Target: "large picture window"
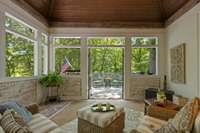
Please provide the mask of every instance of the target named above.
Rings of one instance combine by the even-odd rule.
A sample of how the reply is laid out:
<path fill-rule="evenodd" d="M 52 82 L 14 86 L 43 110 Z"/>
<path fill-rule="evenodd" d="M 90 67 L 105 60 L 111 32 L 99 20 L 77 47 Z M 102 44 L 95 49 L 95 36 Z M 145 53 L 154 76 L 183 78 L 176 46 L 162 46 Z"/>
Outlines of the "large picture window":
<path fill-rule="evenodd" d="M 66 59 L 68 61 L 67 64 L 69 66 L 66 71 L 68 73 L 72 74 L 74 73 L 79 74 L 80 70 L 80 42 L 81 44 L 80 38 L 76 37 L 56 37 L 58 38 L 54 38 L 54 42 L 55 56 L 55 71 L 58 73 L 60 73 L 65 62 Z"/>
<path fill-rule="evenodd" d="M 35 72 L 34 65 L 35 57 L 34 53 L 35 49 L 35 39 L 34 41 L 35 34 L 35 30 L 13 17 L 9 16 L 11 15 L 6 15 L 5 25 L 6 29 L 6 48 L 5 46 L 6 52 L 6 76 L 9 77 L 25 77 L 34 76 Z"/>
<path fill-rule="evenodd" d="M 156 37 L 133 37 L 132 40 L 132 46 L 131 57 L 132 55 L 131 64 L 131 70 L 133 74 L 141 74 L 152 75 L 157 74 L 157 56 L 158 42 L 158 38 Z"/>

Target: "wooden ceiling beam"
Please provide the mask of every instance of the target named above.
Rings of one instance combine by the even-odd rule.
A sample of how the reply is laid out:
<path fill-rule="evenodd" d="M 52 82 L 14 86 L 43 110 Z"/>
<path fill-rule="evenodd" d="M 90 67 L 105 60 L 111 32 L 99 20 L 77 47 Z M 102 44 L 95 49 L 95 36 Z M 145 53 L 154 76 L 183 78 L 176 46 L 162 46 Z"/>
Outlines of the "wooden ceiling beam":
<path fill-rule="evenodd" d="M 48 19 L 50 20 L 53 14 L 54 8 L 55 8 L 55 4 L 56 0 L 49 0 L 49 4 L 48 13 Z"/>
<path fill-rule="evenodd" d="M 91 28 L 91 27 L 98 28 L 162 28 L 164 27 L 164 23 L 160 22 L 50 22 L 49 25 L 51 27 L 80 27 L 78 28 L 82 27 L 86 27 Z"/>
<path fill-rule="evenodd" d="M 184 14 L 191 9 L 200 2 L 200 0 L 190 0 L 182 7 L 174 14 L 168 19 L 165 21 L 165 27 L 169 26 L 171 24 L 179 18 Z"/>

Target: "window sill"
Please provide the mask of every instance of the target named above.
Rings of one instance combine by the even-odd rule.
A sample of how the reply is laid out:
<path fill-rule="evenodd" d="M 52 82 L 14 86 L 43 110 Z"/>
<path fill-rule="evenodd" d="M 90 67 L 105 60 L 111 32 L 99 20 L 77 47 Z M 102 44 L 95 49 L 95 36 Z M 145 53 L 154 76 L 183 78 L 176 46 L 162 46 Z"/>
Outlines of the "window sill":
<path fill-rule="evenodd" d="M 3 82 L 8 82 L 21 81 L 31 80 L 35 80 L 38 79 L 38 76 L 33 76 L 35 77 L 21 77 L 13 78 L 15 77 L 11 78 L 4 78 L 0 79 L 0 83 Z"/>
<path fill-rule="evenodd" d="M 159 75 L 155 74 L 154 75 L 150 75 L 144 74 L 145 75 L 139 74 L 131 74 L 131 77 L 140 77 L 138 78 L 147 77 L 154 78 L 155 77 L 159 77 Z"/>

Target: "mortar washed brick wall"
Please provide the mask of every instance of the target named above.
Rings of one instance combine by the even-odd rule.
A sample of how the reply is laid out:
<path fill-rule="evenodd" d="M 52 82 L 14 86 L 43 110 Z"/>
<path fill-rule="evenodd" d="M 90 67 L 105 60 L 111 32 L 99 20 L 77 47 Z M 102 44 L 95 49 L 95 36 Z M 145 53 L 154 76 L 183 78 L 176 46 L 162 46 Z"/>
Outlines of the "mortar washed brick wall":
<path fill-rule="evenodd" d="M 129 94 L 131 98 L 132 99 L 139 100 L 143 100 L 145 95 L 145 89 L 150 88 L 160 88 L 160 77 L 156 76 L 155 77 L 151 76 L 144 77 L 140 76 L 142 77 L 131 77 L 131 84 L 129 92 Z"/>
<path fill-rule="evenodd" d="M 12 99 L 16 100 L 25 104 L 30 104 L 36 101 L 36 92 L 37 84 L 37 80 L 32 79 L 30 80 L 13 81 L 8 81 L 2 82 L 4 81 L 0 81 L 0 102 Z"/>

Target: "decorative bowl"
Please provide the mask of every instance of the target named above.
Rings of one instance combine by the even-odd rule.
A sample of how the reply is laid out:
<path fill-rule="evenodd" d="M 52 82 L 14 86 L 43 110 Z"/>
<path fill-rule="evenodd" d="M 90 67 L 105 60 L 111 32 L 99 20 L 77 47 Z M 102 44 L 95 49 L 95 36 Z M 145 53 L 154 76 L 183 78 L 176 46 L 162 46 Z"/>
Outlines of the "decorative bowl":
<path fill-rule="evenodd" d="M 115 106 L 110 104 L 96 104 L 91 106 L 91 110 L 94 112 L 106 112 L 115 111 Z"/>

